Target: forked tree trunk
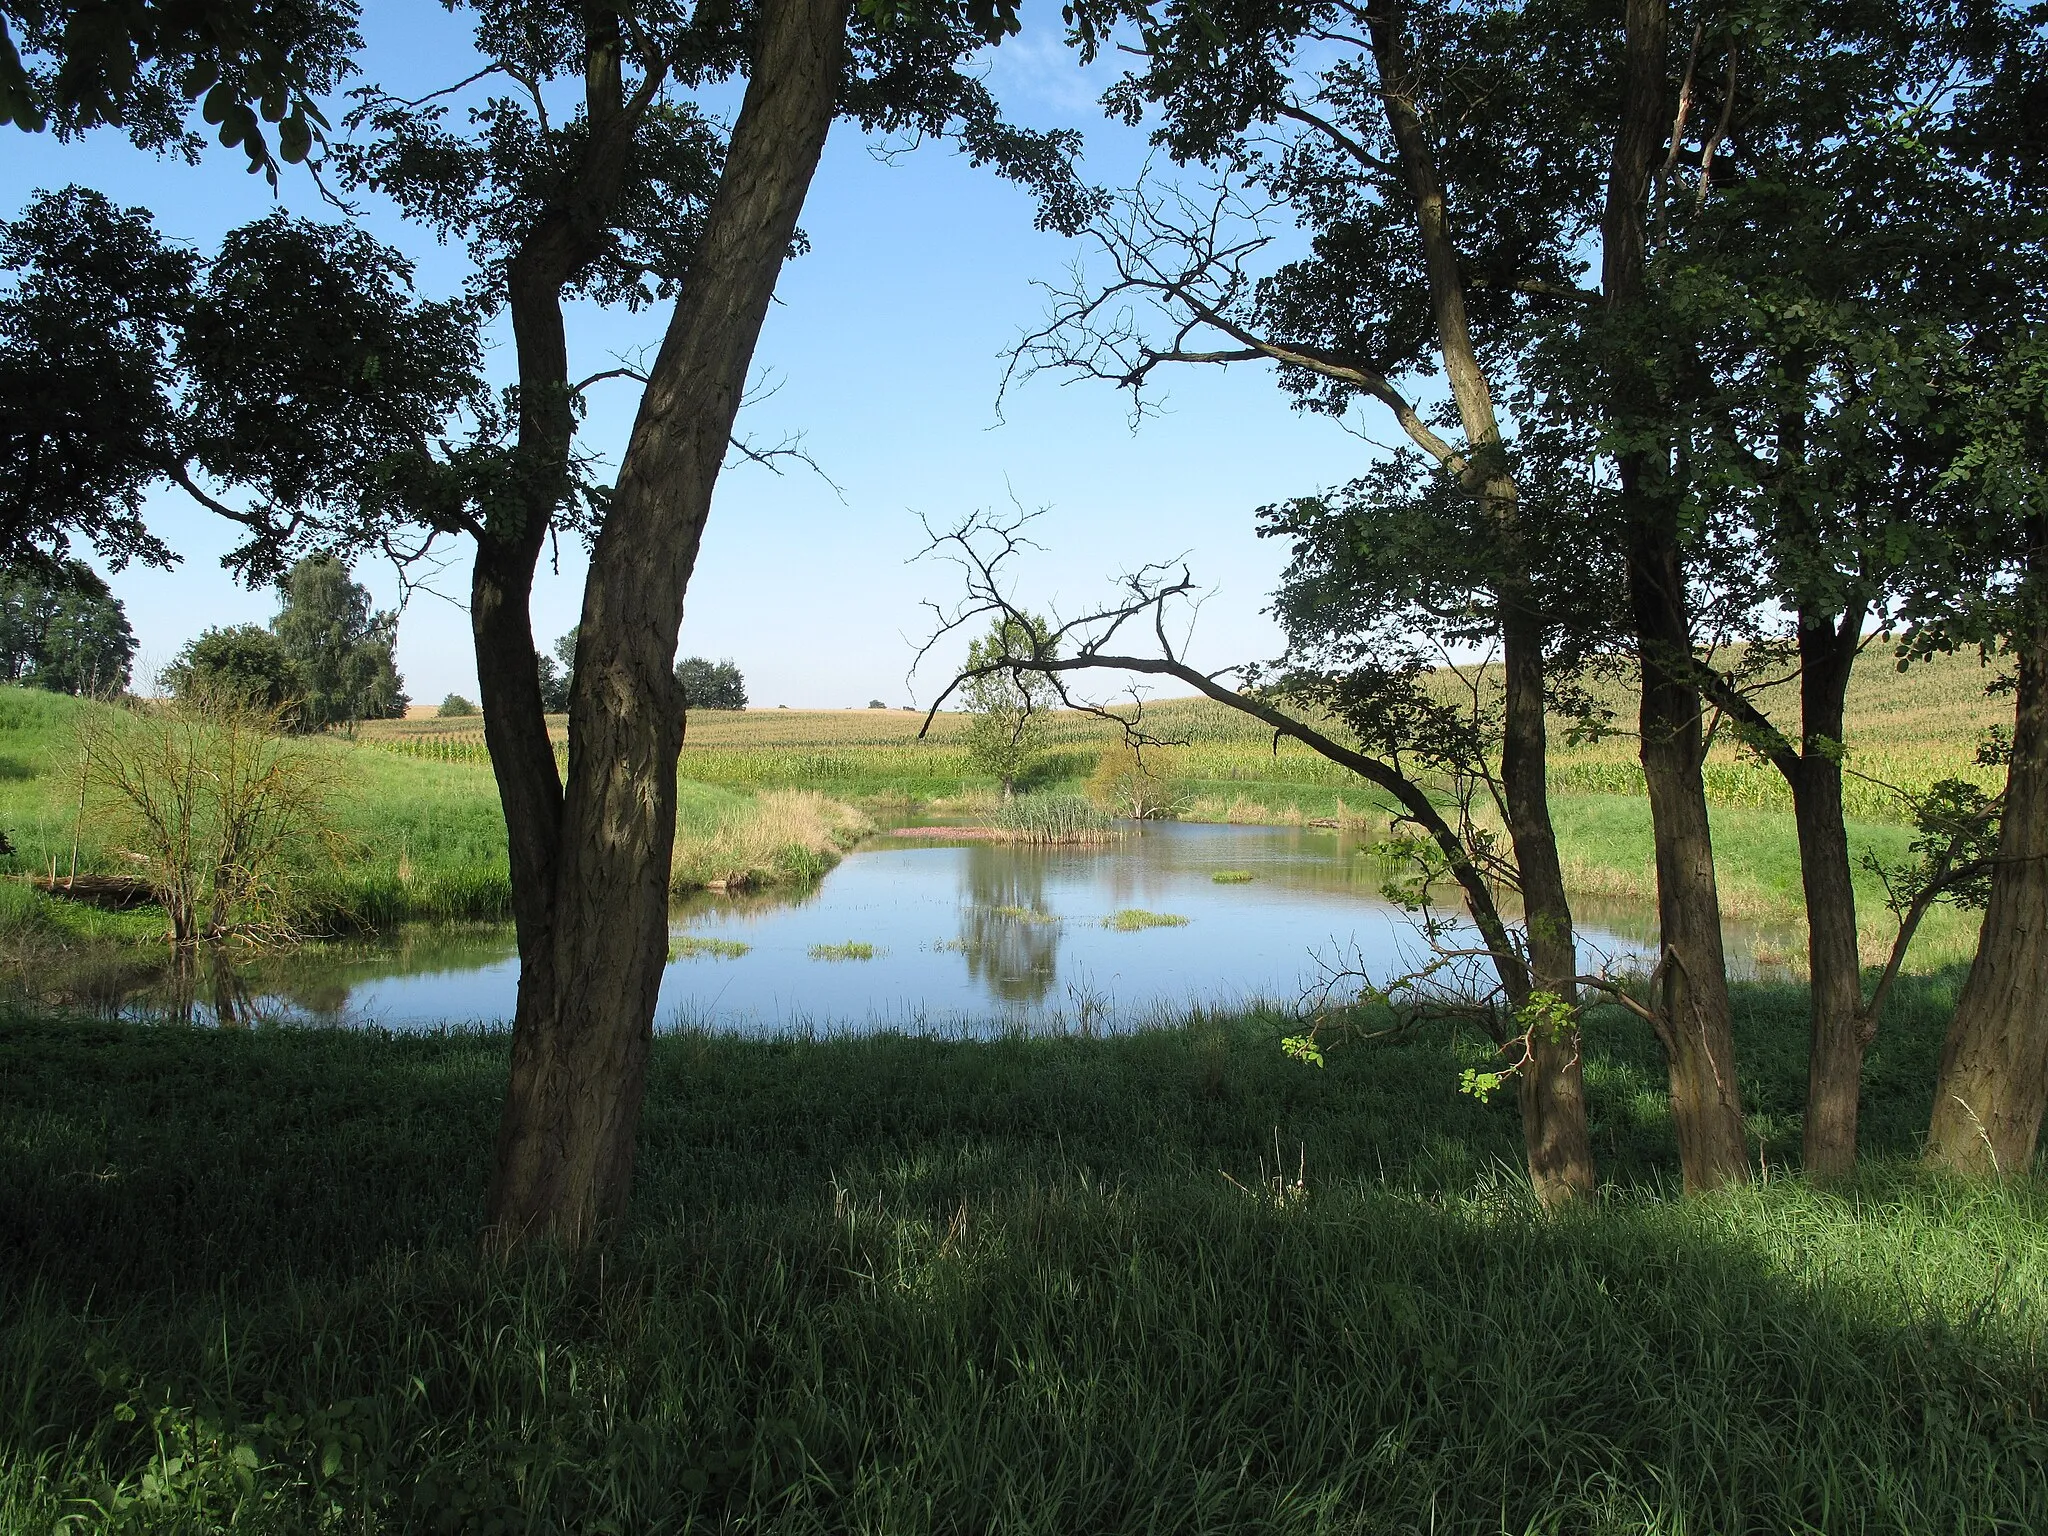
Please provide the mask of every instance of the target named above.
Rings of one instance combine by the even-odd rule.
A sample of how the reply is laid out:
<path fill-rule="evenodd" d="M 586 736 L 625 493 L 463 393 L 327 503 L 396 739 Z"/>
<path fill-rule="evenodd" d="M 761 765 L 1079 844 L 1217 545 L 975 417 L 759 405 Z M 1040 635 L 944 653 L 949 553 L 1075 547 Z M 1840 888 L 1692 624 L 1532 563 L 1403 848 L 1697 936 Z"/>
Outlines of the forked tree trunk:
<path fill-rule="evenodd" d="M 1690 680 L 1692 642 L 1676 514 L 1662 484 L 1671 449 L 1661 442 L 1617 456 L 1627 530 L 1626 578 L 1641 669 L 1640 750 L 1652 813 L 1661 936 L 1657 1009 L 1662 1015 L 1673 1119 L 1687 1192 L 1708 1190 L 1747 1177 L 1717 888 L 1702 774 L 1701 696 Z M 1648 299 L 1647 216 L 1653 169 L 1663 160 L 1672 126 L 1664 95 L 1669 14 L 1663 0 L 1626 0 L 1623 94 L 1602 227 L 1604 301 L 1617 326 L 1610 377 L 1611 408 L 1639 440 L 1653 435 L 1656 389 L 1624 327 Z"/>
<path fill-rule="evenodd" d="M 2031 1165 L 2048 1096 L 2048 624 L 2039 624 L 2019 650 L 2014 731 L 1996 863 L 1976 955 L 1944 1045 L 1925 1157 L 1934 1165 L 1976 1176 L 2023 1174 Z"/>
<path fill-rule="evenodd" d="M 623 1213 L 628 1197 L 657 989 L 666 954 L 666 916 L 684 702 L 672 671 L 684 597 L 759 331 L 834 113 L 845 51 L 846 0 L 772 0 L 762 8 L 757 54 L 705 229 L 643 398 L 587 580 L 572 690 L 570 756 L 548 912 L 533 953 L 524 934 L 512 1077 L 501 1126 L 489 1212 L 494 1242 L 503 1249 L 542 1239 L 574 1248 Z"/>

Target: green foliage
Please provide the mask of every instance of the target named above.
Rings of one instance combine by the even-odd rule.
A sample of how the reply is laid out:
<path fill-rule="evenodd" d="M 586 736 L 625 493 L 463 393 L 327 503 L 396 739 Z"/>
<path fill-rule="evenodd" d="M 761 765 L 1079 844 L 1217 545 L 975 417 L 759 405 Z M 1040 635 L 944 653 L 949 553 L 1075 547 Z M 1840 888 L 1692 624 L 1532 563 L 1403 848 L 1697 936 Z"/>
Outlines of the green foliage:
<path fill-rule="evenodd" d="M 451 693 L 446 696 L 436 710 L 436 718 L 475 718 L 478 712 L 477 706 L 471 701 L 458 694 Z"/>
<path fill-rule="evenodd" d="M 555 641 L 552 656 L 538 653 L 536 658 L 539 676 L 543 712 L 549 714 L 566 714 L 569 708 L 579 624 Z"/>
<path fill-rule="evenodd" d="M 346 566 L 329 554 L 298 561 L 281 585 L 282 605 L 270 624 L 302 687 L 297 710 L 302 729 L 312 730 L 364 720 L 404 717 L 407 701 L 394 660 L 397 614 L 371 611 L 368 590 L 351 580 Z"/>
<path fill-rule="evenodd" d="M 111 697 L 126 690 L 136 646 L 123 606 L 94 572 L 80 561 L 65 561 L 52 569 L 38 564 L 0 569 L 0 682 L 15 682 L 66 694 Z"/>
<path fill-rule="evenodd" d="M 970 674 L 958 692 L 968 719 L 964 740 L 973 768 L 996 779 L 1007 797 L 1047 743 L 1047 713 L 1055 707 L 1058 699 L 1049 678 L 1015 663 L 1050 659 L 1056 654 L 1043 621 L 1034 616 L 1000 619 L 987 635 L 971 641 L 964 668 Z"/>
<path fill-rule="evenodd" d="M 1220 870 L 1212 873 L 1211 878 L 1213 883 L 1222 884 L 1242 884 L 1252 882 L 1256 877 L 1251 871 L 1237 870 Z"/>
<path fill-rule="evenodd" d="M 235 692 L 198 690 L 178 699 L 89 714 L 79 724 L 79 755 L 90 808 L 110 839 L 134 854 L 169 927 L 166 937 L 179 948 L 238 939 L 273 944 L 297 939 L 306 876 L 335 856 L 325 759 L 281 736 L 281 711 L 253 704 Z"/>
<path fill-rule="evenodd" d="M 210 699 L 235 700 L 247 707 L 274 712 L 294 722 L 304 719 L 298 708 L 306 685 L 283 641 L 272 630 L 249 624 L 207 629 L 185 646 L 159 679 L 180 699 L 196 705 Z"/>
<path fill-rule="evenodd" d="M 167 566 L 175 557 L 143 524 L 142 506 L 151 489 L 167 483 L 211 510 L 222 507 L 199 482 L 248 493 L 235 515 L 249 535 L 228 560 L 254 577 L 280 576 L 300 542 L 348 544 L 400 508 L 448 510 L 448 475 L 424 446 L 442 438 L 455 413 L 493 411 L 480 379 L 477 316 L 468 304 L 414 299 L 409 261 L 350 225 L 319 225 L 279 212 L 230 232 L 210 259 L 163 241 L 147 211 L 120 209 L 98 192 L 75 187 L 36 195 L 15 221 L 0 223 L 0 265 L 13 279 L 0 298 L 0 460 L 18 467 L 0 486 L 0 559 L 52 558 L 81 536 L 116 567 L 131 559 Z"/>
<path fill-rule="evenodd" d="M 1126 738 L 1112 741 L 1104 750 L 1087 784 L 1087 795 L 1113 815 L 1138 820 L 1168 818 L 1174 815 L 1185 798 L 1177 779 L 1177 754 L 1172 749 L 1156 746 L 1141 747 Z"/>
<path fill-rule="evenodd" d="M 346 0 L 278 5 L 259 0 L 169 0 L 113 7 L 43 4 L 30 0 L 0 5 L 0 123 L 37 133 L 50 126 L 66 141 L 102 125 L 119 129 L 139 148 L 196 159 L 201 143 L 186 122 L 193 103 L 224 146 L 243 149 L 251 172 L 263 171 L 275 187 L 278 169 L 262 124 L 276 124 L 276 157 L 293 164 L 305 160 L 328 123 L 318 104 L 353 68 L 358 7 Z"/>
<path fill-rule="evenodd" d="M 676 679 L 683 689 L 688 709 L 696 710 L 741 711 L 747 707 L 747 696 L 742 676 L 736 665 L 729 659 L 713 662 L 701 657 L 688 657 L 676 663 Z"/>

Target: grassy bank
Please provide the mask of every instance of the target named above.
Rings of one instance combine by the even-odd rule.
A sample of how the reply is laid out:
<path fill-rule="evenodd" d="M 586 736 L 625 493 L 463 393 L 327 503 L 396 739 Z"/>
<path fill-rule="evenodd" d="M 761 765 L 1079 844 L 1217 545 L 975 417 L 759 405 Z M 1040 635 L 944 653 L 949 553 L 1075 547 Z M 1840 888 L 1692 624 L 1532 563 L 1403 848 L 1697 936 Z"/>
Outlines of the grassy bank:
<path fill-rule="evenodd" d="M 444 760 L 396 754 L 335 736 L 304 743 L 322 761 L 342 857 L 307 878 L 305 926 L 316 932 L 352 932 L 420 921 L 505 921 L 512 915 L 503 818 L 488 761 Z M 93 805 L 80 814 L 74 724 L 84 713 L 107 707 L 30 689 L 0 685 L 0 822 L 18 851 L 6 865 L 19 872 L 69 871 L 75 854 L 81 872 L 122 872 L 128 869 Z M 861 817 L 817 794 L 767 793 L 680 781 L 674 879 L 679 890 L 738 875 L 753 886 L 814 878 L 828 869 L 866 825 Z M 154 914 L 102 914 L 73 903 L 47 900 L 14 882 L 0 882 L 0 944 L 32 934 L 50 942 L 155 939 L 162 923 Z"/>
<path fill-rule="evenodd" d="M 1774 1166 L 1770 1184 L 1691 1203 L 1666 1198 L 1675 1165 L 1649 1042 L 1620 1020 L 1594 1028 L 1588 1078 L 1608 1193 L 1600 1210 L 1558 1222 L 1533 1216 L 1514 1177 L 1514 1112 L 1454 1092 L 1465 1049 L 1447 1033 L 1336 1053 L 1321 1072 L 1282 1059 L 1279 1021 L 1245 1016 L 1119 1039 L 748 1041 L 682 1035 L 657 1042 L 631 1229 L 600 1266 L 480 1268 L 472 1245 L 507 1046 L 502 1036 L 183 1031 L 10 1018 L 0 1025 L 0 1529 L 193 1531 L 1358 1532 L 2024 1532 L 2048 1525 L 2048 1383 L 2042 1371 L 2048 1204 L 2039 1181 L 1968 1190 L 1882 1160 L 1852 1186 L 1818 1193 Z M 1913 980 L 1871 1057 L 1867 1151 L 1910 1154 L 1954 977 Z M 1797 991 L 1741 990 L 1743 1083 L 1765 1131 L 1799 1099 L 1803 1002 Z"/>

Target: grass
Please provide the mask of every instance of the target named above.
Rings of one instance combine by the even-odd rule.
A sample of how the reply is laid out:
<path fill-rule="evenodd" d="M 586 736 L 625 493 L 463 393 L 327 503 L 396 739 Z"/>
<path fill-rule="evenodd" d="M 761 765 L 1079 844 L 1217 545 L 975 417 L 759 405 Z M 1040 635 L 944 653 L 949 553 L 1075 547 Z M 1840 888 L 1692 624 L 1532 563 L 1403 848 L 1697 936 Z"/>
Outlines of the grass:
<path fill-rule="evenodd" d="M 728 889 L 811 882 L 821 878 L 873 825 L 863 814 L 812 790 L 776 789 L 749 795 L 705 786 L 692 786 L 692 796 L 704 809 L 693 817 L 680 816 L 670 884 L 677 893 L 713 885 Z"/>
<path fill-rule="evenodd" d="M 875 946 L 865 942 L 849 941 L 844 943 L 812 945 L 807 952 L 810 959 L 830 962 L 865 961 L 875 959 L 878 952 Z"/>
<path fill-rule="evenodd" d="M 1101 842 L 1115 835 L 1110 818 L 1081 795 L 1038 793 L 1019 796 L 1004 802 L 991 818 L 995 830 L 1011 841 L 1047 845 Z"/>
<path fill-rule="evenodd" d="M 316 872 L 306 883 L 308 929 L 347 935 L 412 922 L 507 921 L 512 913 L 503 817 L 487 757 L 441 759 L 379 750 L 338 736 L 308 741 L 338 787 L 331 806 L 345 852 L 337 867 Z M 680 781 L 673 883 L 680 892 L 715 881 L 758 886 L 816 880 L 870 827 L 858 812 L 809 791 L 754 792 Z M 127 869 L 119 850 L 99 840 L 94 816 L 78 814 L 73 729 L 81 714 L 107 706 L 14 686 L 0 686 L 0 825 L 19 849 L 11 867 L 24 872 L 69 869 L 75 835 L 81 871 L 106 872 Z M 12 882 L 0 882 L 0 946 L 155 942 L 163 921 L 154 911 L 114 915 L 42 897 Z"/>
<path fill-rule="evenodd" d="M 744 942 L 692 934 L 671 936 L 668 949 L 668 959 L 672 961 L 705 957 L 728 959 L 738 958 L 750 952 L 751 946 Z"/>
<path fill-rule="evenodd" d="M 1670 1199 L 1675 1161 L 1649 1039 L 1626 1019 L 1602 1019 L 1589 1041 L 1588 1090 L 1607 1189 L 1599 1208 L 1559 1221 L 1536 1216 L 1516 1178 L 1514 1112 L 1455 1092 L 1463 1045 L 1447 1030 L 1334 1052 L 1321 1072 L 1281 1056 L 1285 1018 L 1192 1016 L 1180 1027 L 1118 1038 L 751 1040 L 679 1034 L 655 1042 L 631 1223 L 599 1265 L 483 1265 L 473 1246 L 509 1043 L 497 1034 L 179 1030 L 0 1016 L 0 1530 L 264 1531 L 1249 1532 L 2022 1532 L 2048 1527 L 2048 1393 L 2040 1363 L 2048 1282 L 2048 1191 L 2037 1177 L 1972 1188 L 1921 1174 L 1909 1157 L 1956 977 L 1911 978 L 1871 1055 L 1864 1173 L 1824 1192 L 1792 1176 L 1772 1138 L 1770 1183 L 1699 1201 Z M 1764 1126 L 1798 1100 L 1803 996 L 1793 988 L 1738 990 L 1742 1087 Z"/>
<path fill-rule="evenodd" d="M 1242 884 L 1251 882 L 1256 878 L 1252 872 L 1241 870 L 1219 870 L 1212 873 L 1211 878 L 1212 882 L 1218 884 Z"/>
<path fill-rule="evenodd" d="M 1120 910 L 1103 920 L 1103 926 L 1122 932 L 1132 932 L 1150 928 L 1187 926 L 1189 919 L 1182 915 L 1151 912 L 1141 909 L 1132 908 Z"/>

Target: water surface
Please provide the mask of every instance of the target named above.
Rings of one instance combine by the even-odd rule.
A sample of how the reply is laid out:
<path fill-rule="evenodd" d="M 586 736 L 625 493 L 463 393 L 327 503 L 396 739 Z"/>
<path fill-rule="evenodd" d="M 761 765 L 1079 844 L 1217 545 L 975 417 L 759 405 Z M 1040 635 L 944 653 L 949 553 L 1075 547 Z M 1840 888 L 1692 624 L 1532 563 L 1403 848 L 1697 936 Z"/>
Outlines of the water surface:
<path fill-rule="evenodd" d="M 1349 836 L 1317 829 L 1150 824 L 1101 846 L 1042 848 L 1008 844 L 876 838 L 852 854 L 818 886 L 800 894 L 747 898 L 697 897 L 672 913 L 671 933 L 745 944 L 745 954 L 674 959 L 664 971 L 657 1026 L 692 1025 L 746 1033 L 904 1028 L 969 1033 L 1046 1028 L 1125 1029 L 1194 1005 L 1293 1004 L 1314 992 L 1327 969 L 1358 969 L 1380 981 L 1420 965 L 1431 954 L 1414 917 L 1379 894 L 1387 873 Z M 502 1022 L 512 1017 L 517 967 L 509 930 L 415 931 L 354 954 L 268 962 L 240 1004 L 244 1014 L 402 1029 Z M 1620 920 L 1584 928 L 1586 965 L 1634 961 L 1650 934 L 1623 913 Z M 1107 922 L 1131 908 L 1186 921 L 1122 932 Z M 822 959 L 818 951 L 852 944 L 873 949 L 869 959 Z M 1217 871 L 1250 872 L 1251 882 L 1217 884 Z"/>

